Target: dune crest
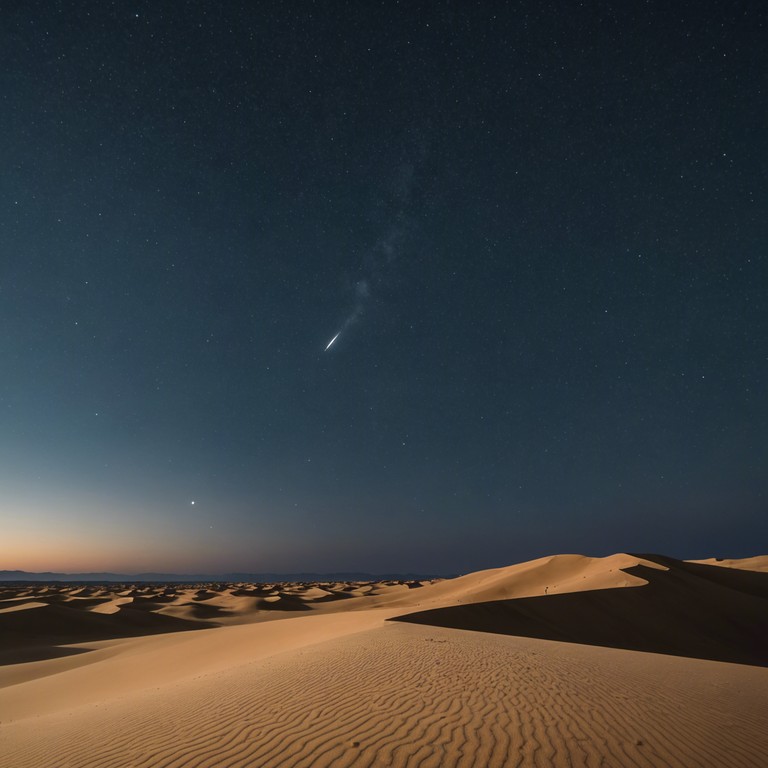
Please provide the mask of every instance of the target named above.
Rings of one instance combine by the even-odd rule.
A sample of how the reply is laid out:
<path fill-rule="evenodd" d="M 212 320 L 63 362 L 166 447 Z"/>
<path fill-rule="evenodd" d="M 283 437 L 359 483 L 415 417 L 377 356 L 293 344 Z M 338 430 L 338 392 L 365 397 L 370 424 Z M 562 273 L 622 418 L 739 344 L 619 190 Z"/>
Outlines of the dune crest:
<path fill-rule="evenodd" d="M 641 586 L 648 582 L 642 577 L 630 573 L 626 570 L 641 564 L 654 569 L 665 570 L 666 566 L 631 555 L 620 553 L 605 557 L 588 557 L 574 554 L 554 555 L 519 564 L 476 572 L 432 585 L 418 595 L 419 602 L 432 601 L 457 602 L 476 602 L 601 589 Z"/>

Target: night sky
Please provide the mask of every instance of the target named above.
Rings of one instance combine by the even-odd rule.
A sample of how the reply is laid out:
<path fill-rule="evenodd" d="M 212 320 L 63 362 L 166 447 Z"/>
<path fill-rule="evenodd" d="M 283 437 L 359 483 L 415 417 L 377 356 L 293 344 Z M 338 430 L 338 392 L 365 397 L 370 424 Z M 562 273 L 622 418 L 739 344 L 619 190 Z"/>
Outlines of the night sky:
<path fill-rule="evenodd" d="M 0 567 L 33 570 L 348 570 L 456 573 L 558 553 L 662 552 L 679 558 L 764 554 L 768 540 L 768 44 L 764 2 L 267 2 L 44 2 L 2 3 L 0 40 Z"/>

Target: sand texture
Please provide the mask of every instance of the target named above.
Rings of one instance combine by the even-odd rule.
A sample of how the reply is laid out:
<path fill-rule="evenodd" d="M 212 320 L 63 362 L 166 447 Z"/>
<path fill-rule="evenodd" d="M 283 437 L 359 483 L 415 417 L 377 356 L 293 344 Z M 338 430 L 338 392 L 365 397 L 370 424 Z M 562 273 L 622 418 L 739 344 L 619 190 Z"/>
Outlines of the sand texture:
<path fill-rule="evenodd" d="M 750 566 L 682 562 L 656 556 L 616 555 L 606 559 L 564 555 L 433 583 L 273 585 L 188 585 L 184 587 L 7 587 L 0 589 L 0 634 L 5 663 L 0 668 L 0 764 L 5 768 L 58 768 L 308 766 L 714 766 L 765 766 L 768 753 L 768 598 L 764 557 Z"/>

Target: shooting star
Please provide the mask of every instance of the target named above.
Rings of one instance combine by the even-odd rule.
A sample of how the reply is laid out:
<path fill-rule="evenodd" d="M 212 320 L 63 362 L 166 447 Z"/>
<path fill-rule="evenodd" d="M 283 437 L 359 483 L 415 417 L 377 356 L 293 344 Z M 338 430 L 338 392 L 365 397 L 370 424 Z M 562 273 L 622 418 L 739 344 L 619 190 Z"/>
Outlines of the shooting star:
<path fill-rule="evenodd" d="M 330 341 L 326 346 L 324 351 L 328 351 L 328 350 L 334 343 L 341 333 L 341 331 L 339 331 Z"/>

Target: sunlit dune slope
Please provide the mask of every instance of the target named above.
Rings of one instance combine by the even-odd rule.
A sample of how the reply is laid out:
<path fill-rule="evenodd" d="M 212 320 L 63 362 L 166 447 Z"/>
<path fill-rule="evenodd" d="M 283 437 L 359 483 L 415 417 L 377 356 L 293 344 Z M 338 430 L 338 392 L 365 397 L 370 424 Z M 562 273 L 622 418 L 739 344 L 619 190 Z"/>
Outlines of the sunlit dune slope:
<path fill-rule="evenodd" d="M 664 569 L 665 566 L 627 554 L 617 554 L 606 557 L 588 557 L 574 554 L 549 556 L 519 564 L 476 572 L 433 584 L 389 604 L 396 605 L 427 604 L 438 603 L 448 605 L 510 599 L 522 597 L 600 589 L 640 586 L 647 583 L 642 577 L 631 574 L 626 570 L 642 563 L 650 568 Z"/>
<path fill-rule="evenodd" d="M 764 717 L 768 703 L 768 670 L 691 659 L 399 623 L 366 627 L 362 613 L 319 615 L 206 632 L 169 634 L 177 656 L 191 656 L 204 665 L 213 654 L 227 658 L 230 634 L 248 634 L 253 654 L 250 662 L 238 652 L 219 670 L 207 666 L 179 681 L 165 681 L 158 666 L 155 686 L 133 692 L 125 679 L 112 673 L 119 656 L 99 663 L 89 683 L 112 683 L 111 695 L 45 716 L 29 717 L 0 725 L 0 745 L 4 768 L 311 768 L 492 768 L 641 767 L 761 768 L 768 746 Z M 336 637 L 311 632 L 300 647 L 285 645 L 281 654 L 262 633 L 286 632 L 317 623 L 329 629 L 341 619 L 355 619 Z M 78 676 L 73 672 L 42 681 L 63 696 Z M 30 704 L 47 702 L 31 684 L 18 686 L 16 699 L 30 695 Z M 132 668 L 142 669 L 158 661 L 137 648 Z M 221 645 L 205 654 L 196 646 L 221 634 Z M 265 642 L 273 655 L 259 656 Z"/>

